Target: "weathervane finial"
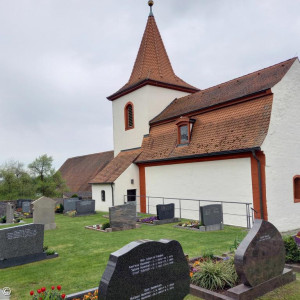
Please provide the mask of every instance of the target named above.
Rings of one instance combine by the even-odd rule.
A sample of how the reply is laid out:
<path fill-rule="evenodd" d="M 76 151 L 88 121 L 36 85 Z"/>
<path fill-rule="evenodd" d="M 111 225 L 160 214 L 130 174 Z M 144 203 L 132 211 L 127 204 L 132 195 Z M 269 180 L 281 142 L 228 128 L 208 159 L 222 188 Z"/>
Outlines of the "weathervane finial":
<path fill-rule="evenodd" d="M 150 12 L 149 16 L 153 16 L 152 7 L 154 5 L 154 1 L 153 0 L 149 0 L 148 3 L 148 4 L 150 7 Z"/>

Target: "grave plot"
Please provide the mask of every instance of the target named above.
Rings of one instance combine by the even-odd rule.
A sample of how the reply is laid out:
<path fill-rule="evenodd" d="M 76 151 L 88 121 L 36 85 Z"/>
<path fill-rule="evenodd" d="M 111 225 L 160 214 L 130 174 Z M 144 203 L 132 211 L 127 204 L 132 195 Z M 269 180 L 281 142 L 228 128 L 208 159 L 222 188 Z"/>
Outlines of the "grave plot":
<path fill-rule="evenodd" d="M 43 251 L 44 233 L 44 225 L 40 224 L 29 224 L 25 225 L 22 225 L 9 228 L 0 229 L 0 269 L 15 266 L 21 265 L 50 258 L 46 256 L 48 254 Z M 58 256 L 56 255 L 50 257 L 52 258 Z"/>
<path fill-rule="evenodd" d="M 80 216 L 85 216 L 95 214 L 95 200 L 81 200 L 77 198 L 71 198 L 69 199 L 64 199 L 63 205 L 64 207 L 64 214 L 66 214 L 73 217 Z"/>
<path fill-rule="evenodd" d="M 32 203 L 33 207 L 33 223 L 36 224 L 44 224 L 44 229 L 47 230 L 55 229 L 56 228 L 55 219 L 55 207 L 56 203 L 53 199 L 45 197 L 41 197 Z"/>
<path fill-rule="evenodd" d="M 223 222 L 223 216 L 222 205 L 218 204 L 214 204 L 212 205 L 208 205 L 200 207 L 201 221 L 189 221 L 180 223 L 174 227 L 185 229 L 200 231 L 211 231 L 222 230 L 224 229 Z"/>
<path fill-rule="evenodd" d="M 221 290 L 227 286 L 227 290 L 219 291 L 213 291 L 203 288 L 201 281 L 202 276 L 201 271 L 191 274 L 191 294 L 206 299 L 236 299 L 240 300 L 249 299 L 254 299 L 261 296 L 270 291 L 295 280 L 295 274 L 289 269 L 285 269 L 285 250 L 283 241 L 281 236 L 277 229 L 269 222 L 262 220 L 255 220 L 254 225 L 237 249 L 234 258 L 234 265 L 236 272 L 236 279 L 239 280 L 239 284 L 234 286 L 234 281 L 231 285 L 225 282 Z M 215 265 L 203 265 L 202 268 L 206 268 L 206 272 L 210 268 L 220 268 L 220 274 L 224 275 L 228 270 L 230 262 L 223 261 L 224 268 L 222 270 L 222 263 L 217 263 Z"/>
<path fill-rule="evenodd" d="M 145 224 L 156 225 L 161 225 L 166 224 L 179 222 L 181 220 L 179 219 L 174 217 L 175 215 L 175 207 L 174 203 L 170 203 L 172 204 L 156 205 L 157 215 L 158 216 L 145 217 L 147 218 L 138 219 L 138 222 Z"/>
<path fill-rule="evenodd" d="M 85 226 L 85 228 L 99 231 L 103 232 L 107 232 L 127 230 L 132 229 L 138 228 L 141 226 L 138 224 L 136 224 L 136 205 L 132 204 L 124 204 L 126 205 L 122 205 L 111 207 L 109 209 L 109 222 L 106 222 L 102 224 L 91 225 L 89 226 Z"/>

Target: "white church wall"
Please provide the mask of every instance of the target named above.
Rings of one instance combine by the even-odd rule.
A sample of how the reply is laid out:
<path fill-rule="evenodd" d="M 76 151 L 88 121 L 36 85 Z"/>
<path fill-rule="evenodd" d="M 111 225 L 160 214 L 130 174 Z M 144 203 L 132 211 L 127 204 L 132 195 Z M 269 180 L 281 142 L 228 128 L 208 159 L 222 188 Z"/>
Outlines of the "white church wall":
<path fill-rule="evenodd" d="M 149 121 L 162 111 L 164 108 L 176 98 L 182 97 L 189 94 L 187 93 L 164 88 L 147 85 L 124 96 L 116 100 L 112 101 L 113 111 L 113 121 L 114 143 L 114 152 L 115 156 L 122 150 L 140 147 L 142 143 L 143 136 L 149 133 Z M 129 102 L 132 102 L 134 107 L 134 128 L 129 130 L 125 130 L 124 109 L 125 105 Z"/>
<path fill-rule="evenodd" d="M 266 191 L 268 214 L 268 219 L 281 231 L 285 231 L 295 229 L 300 227 L 300 203 L 294 203 L 293 188 L 293 177 L 300 174 L 300 79 L 300 63 L 296 61 L 285 76 L 272 90 L 274 94 L 273 99 L 271 119 L 268 134 L 261 148 L 264 152 L 266 157 Z"/>
<path fill-rule="evenodd" d="M 253 203 L 252 189 L 251 166 L 250 158 L 233 159 L 210 161 L 168 165 L 147 167 L 145 169 L 146 185 L 146 196 L 191 199 L 229 201 L 248 203 Z M 245 205 L 237 204 L 223 204 L 224 219 L 224 223 L 233 225 L 246 227 L 246 209 Z M 188 200 L 181 200 L 182 216 L 180 217 L 185 218 L 199 220 L 199 202 Z M 162 204 L 163 198 L 150 198 L 150 213 L 156 213 L 155 208 L 155 204 Z M 176 216 L 179 217 L 179 201 L 171 199 L 164 199 L 164 203 L 175 203 L 176 211 Z M 201 201 L 201 206 L 205 205 L 214 204 L 209 202 Z M 234 216 L 230 214 L 244 215 L 242 216 Z"/>
<path fill-rule="evenodd" d="M 113 185 L 114 201 L 114 205 L 120 205 L 124 204 L 124 197 L 127 193 L 127 190 L 132 189 L 136 189 L 136 195 L 140 195 L 139 184 L 139 168 L 134 164 L 132 164 L 118 177 Z M 111 184 L 92 184 L 92 196 L 95 201 L 96 211 L 109 211 L 109 207 L 112 207 L 112 191 Z M 101 196 L 101 192 L 103 189 L 105 192 L 106 198 L 105 202 L 102 201 Z M 139 199 L 137 199 L 137 209 L 139 209 Z M 134 183 L 131 183 L 131 179 L 133 179 Z"/>
<path fill-rule="evenodd" d="M 127 190 L 134 189 L 136 189 L 136 195 L 140 195 L 139 184 L 139 169 L 135 164 L 131 164 L 118 178 L 115 182 L 115 193 L 114 197 L 115 201 L 115 205 L 120 205 L 124 204 L 124 195 L 127 195 Z M 139 199 L 137 199 L 138 209 L 139 207 Z M 131 182 L 132 178 L 134 183 L 132 184 Z"/>
<path fill-rule="evenodd" d="M 111 185 L 109 184 L 92 184 L 92 197 L 95 201 L 95 207 L 96 211 L 108 211 L 109 207 L 113 206 L 112 205 L 112 192 Z M 105 192 L 105 201 L 102 201 L 101 195 L 101 191 L 104 190 Z"/>

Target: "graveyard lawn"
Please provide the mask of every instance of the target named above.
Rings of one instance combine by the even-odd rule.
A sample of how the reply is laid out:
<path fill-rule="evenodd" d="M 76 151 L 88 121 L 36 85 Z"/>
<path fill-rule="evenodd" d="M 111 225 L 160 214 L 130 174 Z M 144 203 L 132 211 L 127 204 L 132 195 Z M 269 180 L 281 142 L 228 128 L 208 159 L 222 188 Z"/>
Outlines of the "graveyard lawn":
<path fill-rule="evenodd" d="M 45 245 L 59 253 L 58 258 L 0 270 L 0 288 L 8 287 L 12 289 L 11 300 L 30 299 L 29 291 L 38 289 L 43 286 L 49 288 L 53 285 L 61 285 L 63 293 L 70 294 L 98 286 L 102 275 L 106 267 L 110 253 L 119 249 L 130 242 L 141 239 L 158 240 L 162 238 L 167 239 L 174 239 L 180 242 L 184 251 L 190 258 L 200 256 L 204 251 L 211 250 L 217 255 L 227 252 L 236 238 L 242 239 L 247 233 L 245 229 L 227 226 L 222 231 L 206 232 L 187 231 L 172 227 L 175 224 L 169 224 L 158 226 L 151 226 L 143 225 L 138 229 L 105 233 L 85 229 L 84 226 L 108 222 L 102 216 L 107 213 L 97 213 L 96 215 L 71 218 L 61 215 L 55 215 L 55 221 L 58 227 L 54 230 L 45 231 Z M 297 274 L 297 281 L 277 291 L 278 295 L 289 295 L 292 297 L 284 299 L 300 299 L 299 277 Z M 265 296 L 260 299 L 280 299 L 274 291 L 271 297 Z M 193 300 L 200 299 L 189 295 L 185 300 Z M 26 219 L 25 223 L 31 223 L 33 219 Z M 1 226 L 1 228 L 14 226 Z"/>

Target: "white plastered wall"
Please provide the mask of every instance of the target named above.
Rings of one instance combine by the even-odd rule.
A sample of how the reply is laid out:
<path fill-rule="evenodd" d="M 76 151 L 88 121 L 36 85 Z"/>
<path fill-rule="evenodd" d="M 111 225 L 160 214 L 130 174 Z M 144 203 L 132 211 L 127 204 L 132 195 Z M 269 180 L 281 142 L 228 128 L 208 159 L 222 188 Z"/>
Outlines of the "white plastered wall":
<path fill-rule="evenodd" d="M 127 193 L 127 190 L 132 189 L 136 189 L 136 195 L 140 195 L 139 188 L 139 168 L 134 164 L 132 164 L 118 177 L 113 185 L 114 195 L 114 205 L 120 205 L 124 204 L 124 197 Z M 109 211 L 109 207 L 112 207 L 112 191 L 111 184 L 92 184 L 92 196 L 95 201 L 95 206 L 97 211 Z M 101 191 L 104 190 L 106 195 L 106 200 L 104 203 L 101 198 Z M 139 199 L 137 199 L 138 208 L 139 210 Z M 131 183 L 131 179 L 133 179 L 134 183 Z"/>
<path fill-rule="evenodd" d="M 157 115 L 169 104 L 176 98 L 182 97 L 189 94 L 184 92 L 158 87 L 147 85 L 126 95 L 116 100 L 112 101 L 113 111 L 113 121 L 114 143 L 114 155 L 116 156 L 121 150 L 130 149 L 138 147 L 141 147 L 143 136 L 149 133 L 149 121 Z M 129 130 L 125 130 L 124 109 L 125 105 L 129 102 L 132 102 L 134 107 L 134 128 Z"/>
<path fill-rule="evenodd" d="M 112 193 L 111 184 L 92 184 L 92 197 L 95 201 L 95 210 L 98 211 L 108 211 L 109 207 L 113 206 L 112 205 Z M 104 190 L 105 192 L 105 201 L 103 202 L 101 198 L 101 191 Z"/>
<path fill-rule="evenodd" d="M 266 157 L 266 192 L 268 215 L 268 220 L 272 223 L 281 231 L 285 231 L 300 228 L 300 203 L 294 203 L 293 190 L 293 179 L 294 175 L 300 175 L 300 65 L 297 59 L 284 77 L 272 90 L 274 94 L 273 98 L 272 111 L 269 129 L 267 136 L 261 148 L 264 152 Z"/>
<path fill-rule="evenodd" d="M 146 186 L 146 192 L 147 196 L 160 197 L 207 200 L 230 201 L 248 203 L 253 203 L 252 189 L 251 166 L 250 158 L 233 159 L 199 162 L 147 167 L 145 168 Z M 246 209 L 245 205 L 237 204 L 223 204 L 224 219 L 224 223 L 233 225 L 246 227 L 247 223 L 246 216 L 234 216 L 228 214 L 237 214 L 246 215 Z M 199 203 L 194 201 L 186 200 L 181 200 L 182 213 L 181 217 L 191 219 L 199 219 Z M 155 208 L 156 204 L 162 204 L 162 198 L 154 199 L 150 199 L 150 212 L 155 214 Z M 169 200 L 165 199 L 163 203 L 175 203 L 175 208 L 176 216 L 179 217 L 179 200 Z M 201 206 L 205 205 L 214 204 L 209 202 L 201 201 Z M 190 209 L 191 211 L 185 210 Z"/>

